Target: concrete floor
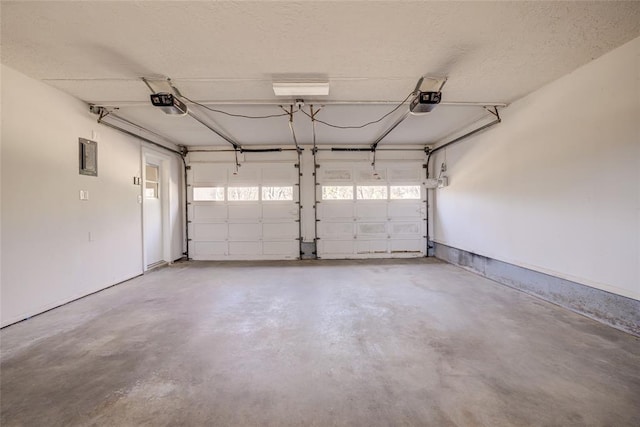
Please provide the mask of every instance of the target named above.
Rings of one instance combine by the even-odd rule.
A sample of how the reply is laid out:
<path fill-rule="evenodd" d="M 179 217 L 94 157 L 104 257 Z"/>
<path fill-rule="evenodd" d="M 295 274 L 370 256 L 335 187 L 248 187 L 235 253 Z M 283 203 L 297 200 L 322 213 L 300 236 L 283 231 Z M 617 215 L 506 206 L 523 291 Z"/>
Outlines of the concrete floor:
<path fill-rule="evenodd" d="M 640 426 L 640 339 L 447 264 L 425 259 L 392 261 L 313 261 L 270 263 L 182 263 L 152 273 L 1 330 L 1 426 L 142 425 L 210 425 L 233 426 L 341 425 L 364 426 L 418 425 L 443 426 Z"/>

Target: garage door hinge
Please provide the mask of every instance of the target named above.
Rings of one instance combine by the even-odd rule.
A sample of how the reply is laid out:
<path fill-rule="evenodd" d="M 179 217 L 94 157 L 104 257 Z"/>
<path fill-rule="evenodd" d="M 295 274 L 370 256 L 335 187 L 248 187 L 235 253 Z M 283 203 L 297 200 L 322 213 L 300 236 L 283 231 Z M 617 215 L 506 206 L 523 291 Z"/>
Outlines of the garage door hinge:
<path fill-rule="evenodd" d="M 188 220 L 187 223 L 192 223 L 192 221 L 190 220 Z"/>
<path fill-rule="evenodd" d="M 191 166 L 189 165 L 184 168 L 187 170 L 191 170 Z"/>
<path fill-rule="evenodd" d="M 189 205 L 193 204 L 190 202 L 185 203 L 188 205 Z"/>
<path fill-rule="evenodd" d="M 185 185 L 188 187 L 192 187 L 192 185 L 190 184 Z"/>
<path fill-rule="evenodd" d="M 427 168 L 427 164 L 424 164 L 422 165 L 424 170 L 425 169 Z"/>
<path fill-rule="evenodd" d="M 187 241 L 191 241 L 194 239 L 188 238 Z"/>
<path fill-rule="evenodd" d="M 316 169 L 320 168 L 320 166 L 321 165 L 317 164 L 315 166 Z"/>
<path fill-rule="evenodd" d="M 294 222 L 300 222 L 300 219 L 295 219 Z"/>
<path fill-rule="evenodd" d="M 294 168 L 299 168 L 300 166 L 300 164 L 294 164 Z"/>

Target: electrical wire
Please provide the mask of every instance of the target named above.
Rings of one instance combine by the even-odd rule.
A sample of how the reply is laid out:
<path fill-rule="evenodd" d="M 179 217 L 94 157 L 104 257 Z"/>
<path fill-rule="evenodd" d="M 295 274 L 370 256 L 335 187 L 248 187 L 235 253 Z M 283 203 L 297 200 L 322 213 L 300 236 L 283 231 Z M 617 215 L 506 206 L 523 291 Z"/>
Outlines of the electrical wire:
<path fill-rule="evenodd" d="M 264 119 L 280 117 L 287 116 L 290 114 L 288 113 L 278 114 L 259 116 L 253 116 L 238 114 L 230 113 L 225 111 L 212 108 L 204 104 L 195 101 L 189 98 L 184 95 L 180 95 L 180 96 L 193 104 L 197 105 L 208 110 L 212 112 L 223 114 L 228 116 L 241 118 L 252 119 Z"/>
<path fill-rule="evenodd" d="M 303 110 L 299 110 L 305 115 L 310 118 L 316 122 L 320 123 L 333 128 L 342 129 L 360 129 L 370 125 L 378 123 L 401 108 L 412 95 L 414 95 L 414 92 L 412 92 L 394 108 L 390 111 L 378 119 L 361 125 L 349 126 L 336 125 L 331 123 L 326 122 L 310 116 L 308 113 Z"/>

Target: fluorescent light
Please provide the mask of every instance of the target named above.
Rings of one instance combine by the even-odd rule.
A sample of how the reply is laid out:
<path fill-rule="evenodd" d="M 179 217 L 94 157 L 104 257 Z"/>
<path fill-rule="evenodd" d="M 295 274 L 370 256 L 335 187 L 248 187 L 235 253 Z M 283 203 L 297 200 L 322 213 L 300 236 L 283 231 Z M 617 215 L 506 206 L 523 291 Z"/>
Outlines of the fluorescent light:
<path fill-rule="evenodd" d="M 273 82 L 273 89 L 276 96 L 320 96 L 329 94 L 329 81 L 325 82 Z"/>

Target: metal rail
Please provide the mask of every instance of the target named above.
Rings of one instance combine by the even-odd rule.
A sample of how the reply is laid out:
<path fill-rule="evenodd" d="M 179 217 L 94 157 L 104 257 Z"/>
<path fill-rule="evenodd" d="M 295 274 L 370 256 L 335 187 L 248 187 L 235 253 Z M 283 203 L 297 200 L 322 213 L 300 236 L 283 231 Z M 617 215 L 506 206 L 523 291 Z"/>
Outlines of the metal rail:
<path fill-rule="evenodd" d="M 318 188 L 317 173 L 319 166 L 317 162 L 317 154 L 318 150 L 316 142 L 316 125 L 315 116 L 320 110 L 314 112 L 313 105 L 310 105 L 310 110 L 312 122 L 312 137 L 313 147 L 312 151 L 313 157 L 313 161 L 314 193 L 314 238 L 315 254 L 317 259 L 318 257 L 318 208 L 317 209 L 318 201 Z"/>
<path fill-rule="evenodd" d="M 280 106 L 290 104 L 296 104 L 293 98 L 288 100 L 208 100 L 198 101 L 199 104 L 208 105 L 250 106 Z M 312 103 L 323 106 L 338 105 L 396 105 L 400 103 L 400 100 L 327 100 L 305 99 L 305 103 Z M 471 107 L 475 106 L 482 107 L 496 107 L 503 108 L 508 106 L 508 103 L 491 101 L 443 101 L 438 104 L 439 106 L 462 107 Z M 135 101 L 111 101 L 107 102 L 95 102 L 93 105 L 104 107 L 133 107 L 148 106 L 149 102 Z M 189 101 L 182 101 L 188 104 L 194 104 Z"/>

